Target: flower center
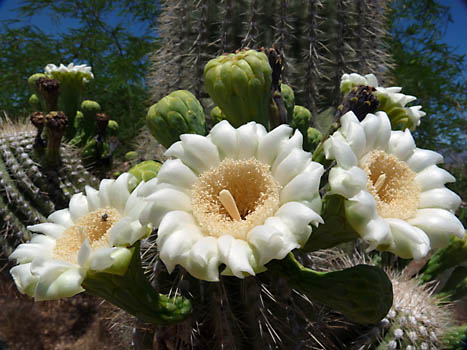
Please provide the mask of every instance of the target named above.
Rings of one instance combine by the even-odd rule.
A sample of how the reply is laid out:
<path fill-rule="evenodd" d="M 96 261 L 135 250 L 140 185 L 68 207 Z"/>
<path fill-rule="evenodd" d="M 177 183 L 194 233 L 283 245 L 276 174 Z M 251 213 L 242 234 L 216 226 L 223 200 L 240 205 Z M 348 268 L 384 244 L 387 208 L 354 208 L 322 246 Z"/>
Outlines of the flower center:
<path fill-rule="evenodd" d="M 66 229 L 61 236 L 56 240 L 56 244 L 53 251 L 53 259 L 61 260 L 76 264 L 78 263 L 77 256 L 83 242 L 88 238 L 91 248 L 95 249 L 103 247 L 109 247 L 109 233 L 114 224 L 121 219 L 121 215 L 118 210 L 111 208 L 100 208 L 81 217 L 71 226 Z"/>
<path fill-rule="evenodd" d="M 367 185 L 368 192 L 375 198 L 378 213 L 381 217 L 388 218 L 398 218 L 404 220 L 415 216 L 418 207 L 420 195 L 420 189 L 414 180 L 416 173 L 409 168 L 407 164 L 396 157 L 381 150 L 374 150 L 365 156 L 362 168 L 368 176 Z"/>
<path fill-rule="evenodd" d="M 216 167 L 209 170 L 200 175 L 198 182 L 192 187 L 192 203 L 193 213 L 203 232 L 207 235 L 220 237 L 224 235 L 230 235 L 240 239 L 245 239 L 249 231 L 257 225 L 262 225 L 267 218 L 274 215 L 279 206 L 280 185 L 271 174 L 269 165 L 263 163 L 253 158 L 246 160 L 235 160 L 227 158 Z"/>

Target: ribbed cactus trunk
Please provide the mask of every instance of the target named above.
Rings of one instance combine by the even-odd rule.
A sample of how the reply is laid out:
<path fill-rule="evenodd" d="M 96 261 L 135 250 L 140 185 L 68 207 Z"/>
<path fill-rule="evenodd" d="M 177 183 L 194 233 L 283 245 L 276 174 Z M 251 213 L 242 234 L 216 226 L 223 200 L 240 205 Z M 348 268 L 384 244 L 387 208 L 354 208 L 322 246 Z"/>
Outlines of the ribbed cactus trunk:
<path fill-rule="evenodd" d="M 14 124 L 4 121 L 0 126 L 0 245 L 3 249 L 0 253 L 0 259 L 7 257 L 18 244 L 31 238 L 26 226 L 43 222 L 47 216 L 56 210 L 67 207 L 72 194 L 83 191 L 86 184 L 94 186 L 98 185 L 98 180 L 84 169 L 81 163 L 79 153 L 62 144 L 60 153 L 61 157 L 61 162 L 44 168 L 34 146 L 37 132 L 32 126 Z"/>
<path fill-rule="evenodd" d="M 208 97 L 203 89 L 202 69 L 208 60 L 224 52 L 232 52 L 243 47 L 256 48 L 274 46 L 283 53 L 285 65 L 282 79 L 293 88 L 296 96 L 296 104 L 305 106 L 311 110 L 314 117 L 329 106 L 337 106 L 340 101 L 339 83 L 342 73 L 356 71 L 362 74 L 375 73 L 380 81 L 384 81 L 391 61 L 386 45 L 386 0 L 329 0 L 273 0 L 269 1 L 245 0 L 232 1 L 194 0 L 162 1 L 162 12 L 159 19 L 159 28 L 162 45 L 152 56 L 153 68 L 147 79 L 151 88 L 151 104 L 176 89 L 189 89 L 199 98 Z"/>

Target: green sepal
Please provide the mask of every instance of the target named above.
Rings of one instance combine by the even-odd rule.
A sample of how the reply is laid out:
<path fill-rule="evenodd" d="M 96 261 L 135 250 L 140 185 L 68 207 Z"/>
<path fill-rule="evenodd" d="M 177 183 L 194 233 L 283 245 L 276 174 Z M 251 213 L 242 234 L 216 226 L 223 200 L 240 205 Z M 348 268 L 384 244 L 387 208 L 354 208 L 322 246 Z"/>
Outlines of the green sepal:
<path fill-rule="evenodd" d="M 427 263 L 422 270 L 421 281 L 424 283 L 435 279 L 437 275 L 450 268 L 458 265 L 466 261 L 467 261 L 467 235 L 462 239 L 455 236 L 451 236 L 448 246 L 437 250 Z"/>
<path fill-rule="evenodd" d="M 162 164 L 156 161 L 151 160 L 147 160 L 140 163 L 132 167 L 129 171 L 130 174 L 134 175 L 134 178 L 129 181 L 129 188 L 130 192 L 142 181 L 148 181 L 153 178 L 156 177 L 162 165 Z"/>
<path fill-rule="evenodd" d="M 119 247 L 119 248 L 115 250 L 111 253 L 111 257 L 114 262 L 111 267 L 103 271 L 105 273 L 118 275 L 123 276 L 127 271 L 135 250 L 135 247 L 127 248 L 123 247 Z"/>
<path fill-rule="evenodd" d="M 125 273 L 121 276 L 102 272 L 94 272 L 90 271 L 81 285 L 87 293 L 100 297 L 115 305 L 138 318 L 140 321 L 161 325 L 173 324 L 182 321 L 188 317 L 192 311 L 191 302 L 187 299 L 180 296 L 170 298 L 155 291 L 143 273 L 140 256 L 139 241 L 134 246 L 134 251 L 131 260 Z"/>
<path fill-rule="evenodd" d="M 323 199 L 322 216 L 324 223 L 315 228 L 306 244 L 304 245 L 303 250 L 307 252 L 318 251 L 316 250 L 331 248 L 341 243 L 347 242 L 359 238 L 358 234 L 346 220 L 344 202 L 343 196 L 335 195 L 326 195 Z"/>
<path fill-rule="evenodd" d="M 226 119 L 226 116 L 218 106 L 216 106 L 211 110 L 210 115 L 211 119 L 214 125 Z"/>
<path fill-rule="evenodd" d="M 393 303 L 393 294 L 392 283 L 384 271 L 378 267 L 366 265 L 359 265 L 339 271 L 325 272 L 318 272 L 305 267 L 298 262 L 293 254 L 289 253 L 285 259 L 268 264 L 268 268 L 279 272 L 294 288 L 303 293 L 312 301 L 320 303 L 340 312 L 355 323 L 368 324 L 376 323 L 386 316 Z"/>

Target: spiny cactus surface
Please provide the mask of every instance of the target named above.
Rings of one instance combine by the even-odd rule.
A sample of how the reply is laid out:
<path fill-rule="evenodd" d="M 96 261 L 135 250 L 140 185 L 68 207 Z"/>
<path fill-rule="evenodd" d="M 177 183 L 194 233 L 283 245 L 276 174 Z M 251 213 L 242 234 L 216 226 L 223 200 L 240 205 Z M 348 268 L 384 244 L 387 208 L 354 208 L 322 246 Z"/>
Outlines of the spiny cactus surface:
<path fill-rule="evenodd" d="M 98 180 L 85 169 L 81 163 L 78 153 L 64 143 L 61 147 L 61 163 L 51 167 L 42 167 L 34 146 L 37 132 L 32 126 L 2 122 L 0 126 L 0 245 L 2 249 L 0 257 L 7 257 L 19 243 L 30 239 L 30 233 L 25 227 L 44 221 L 46 217 L 54 211 L 67 207 L 72 194 L 83 191 L 85 185 L 97 186 Z"/>
<path fill-rule="evenodd" d="M 274 46 L 284 55 L 284 81 L 292 87 L 295 92 L 296 104 L 303 105 L 310 109 L 314 117 L 327 106 L 337 107 L 339 100 L 339 87 L 342 74 L 351 71 L 376 74 L 382 81 L 392 61 L 383 40 L 387 34 L 385 13 L 388 2 L 384 0 L 333 0 L 329 1 L 315 0 L 276 0 L 268 1 L 246 0 L 233 1 L 195 0 L 163 1 L 158 28 L 162 44 L 152 57 L 153 65 L 148 81 L 151 88 L 152 104 L 171 91 L 181 89 L 192 90 L 199 99 L 207 96 L 202 87 L 203 66 L 211 59 L 224 52 L 230 52 L 246 47 L 255 49 Z"/>

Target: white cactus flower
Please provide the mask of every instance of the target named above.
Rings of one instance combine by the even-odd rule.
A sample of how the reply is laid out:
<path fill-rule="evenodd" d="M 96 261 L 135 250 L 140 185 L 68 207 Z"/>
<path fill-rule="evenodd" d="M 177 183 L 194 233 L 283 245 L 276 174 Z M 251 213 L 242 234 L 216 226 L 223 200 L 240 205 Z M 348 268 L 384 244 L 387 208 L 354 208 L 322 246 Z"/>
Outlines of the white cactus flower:
<path fill-rule="evenodd" d="M 282 259 L 292 250 L 304 245 L 312 231 L 310 224 L 317 225 L 323 221 L 320 216 L 321 204 L 318 188 L 323 169 L 322 165 L 311 161 L 311 155 L 302 149 L 302 134 L 297 131 L 291 138 L 292 128 L 282 125 L 268 133 L 262 125 L 252 122 L 235 129 L 225 120 L 215 126 L 207 137 L 190 134 L 181 135 L 180 140 L 167 150 L 166 155 L 175 158 L 164 162 L 157 177 L 143 186 L 140 191 L 151 203 L 143 212 L 141 219 L 142 223 L 151 223 L 158 228 L 157 242 L 161 258 L 170 273 L 178 263 L 194 277 L 209 281 L 219 281 L 219 267 L 222 263 L 225 267 L 222 273 L 240 278 L 265 270 L 264 265 L 273 259 Z"/>
<path fill-rule="evenodd" d="M 19 245 L 9 258 L 17 260 L 19 264 L 11 269 L 10 272 L 20 292 L 33 296 L 37 300 L 48 300 L 72 296 L 83 291 L 81 284 L 85 278 L 88 270 L 121 274 L 125 272 L 133 252 L 127 248 L 149 233 L 148 227 L 140 224 L 138 218 L 146 203 L 134 190 L 130 195 L 127 184 L 132 175 L 124 173 L 115 180 L 106 179 L 101 181 L 99 191 L 87 186 L 85 195 L 81 193 L 75 195 L 71 198 L 68 209 L 58 210 L 50 215 L 47 222 L 27 227 L 35 233 L 30 242 Z"/>
<path fill-rule="evenodd" d="M 391 131 L 391 126 L 388 116 L 383 112 L 368 115 L 361 123 L 352 112 L 348 112 L 341 119 L 341 128 L 332 135 L 324 144 L 325 155 L 329 159 L 335 159 L 338 164 L 330 170 L 329 181 L 331 192 L 345 197 L 346 219 L 372 249 L 391 251 L 401 257 L 418 259 L 424 257 L 430 249 L 446 246 L 450 235 L 463 237 L 464 229 L 461 223 L 453 214 L 462 201 L 458 195 L 444 187 L 445 183 L 456 181 L 447 171 L 436 166 L 443 158 L 439 153 L 417 148 L 409 130 L 401 131 Z"/>
<path fill-rule="evenodd" d="M 85 81 L 95 78 L 94 77 L 90 67 L 85 64 L 79 65 L 74 65 L 74 63 L 71 63 L 66 66 L 61 63 L 58 67 L 54 64 L 47 64 L 44 69 L 45 73 L 54 77 L 60 80 L 59 77 L 63 74 L 76 74 L 74 75 L 81 74 Z"/>
<path fill-rule="evenodd" d="M 403 117 L 407 118 L 410 122 L 408 123 L 412 129 L 420 125 L 420 119 L 427 114 L 421 110 L 422 106 L 419 105 L 415 106 L 406 107 L 407 104 L 416 100 L 416 96 L 406 95 L 400 92 L 403 88 L 399 87 L 390 87 L 386 88 L 378 85 L 378 80 L 374 74 L 368 74 L 364 76 L 354 73 L 349 74 L 343 74 L 341 81 L 340 88 L 343 93 L 348 93 L 353 87 L 361 85 L 372 87 L 376 89 L 376 95 L 381 104 L 379 109 L 383 110 L 389 114 L 393 123 L 397 123 Z"/>

